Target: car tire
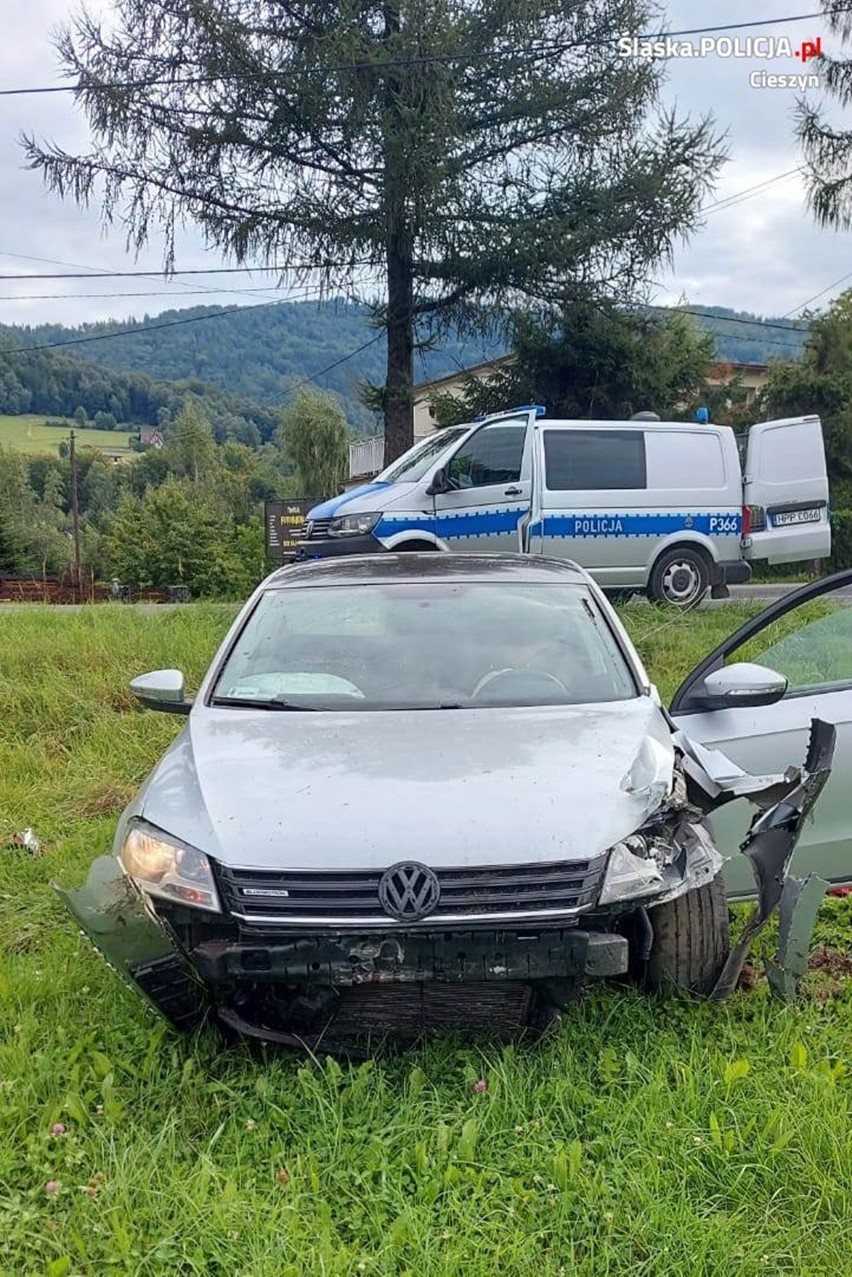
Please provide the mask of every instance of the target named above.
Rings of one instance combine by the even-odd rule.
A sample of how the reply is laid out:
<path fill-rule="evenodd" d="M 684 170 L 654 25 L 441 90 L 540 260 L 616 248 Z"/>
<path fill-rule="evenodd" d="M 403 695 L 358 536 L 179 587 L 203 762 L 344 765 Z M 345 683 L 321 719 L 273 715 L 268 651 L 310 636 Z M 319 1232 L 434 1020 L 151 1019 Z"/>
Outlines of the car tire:
<path fill-rule="evenodd" d="M 718 979 L 730 950 L 729 917 L 725 886 L 721 873 L 713 881 L 649 910 L 649 916 L 654 934 L 649 956 L 643 972 L 643 983 L 647 991 L 658 994 L 682 990 L 698 994 L 710 994 Z"/>
<path fill-rule="evenodd" d="M 434 543 L 422 540 L 402 543 L 394 547 L 392 553 L 427 552 L 437 552 L 438 548 Z"/>
<path fill-rule="evenodd" d="M 648 594 L 652 601 L 671 605 L 687 611 L 698 605 L 706 595 L 710 585 L 710 570 L 706 556 L 699 550 L 690 546 L 675 546 L 664 552 L 653 565 L 648 585 Z"/>

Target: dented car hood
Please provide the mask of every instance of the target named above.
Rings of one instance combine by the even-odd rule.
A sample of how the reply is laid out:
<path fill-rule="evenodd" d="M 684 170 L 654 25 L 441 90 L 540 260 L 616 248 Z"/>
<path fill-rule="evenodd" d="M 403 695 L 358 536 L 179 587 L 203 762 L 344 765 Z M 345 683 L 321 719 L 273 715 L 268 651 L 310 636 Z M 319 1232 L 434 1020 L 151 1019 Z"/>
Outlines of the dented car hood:
<path fill-rule="evenodd" d="M 674 751 L 671 733 L 655 701 L 646 696 L 593 706 L 399 712 L 293 712 L 195 707 L 181 735 L 149 778 L 131 811 L 230 866 L 249 868 L 383 869 L 404 858 L 436 868 L 579 860 L 599 855 L 637 828 L 658 807 L 671 786 Z"/>

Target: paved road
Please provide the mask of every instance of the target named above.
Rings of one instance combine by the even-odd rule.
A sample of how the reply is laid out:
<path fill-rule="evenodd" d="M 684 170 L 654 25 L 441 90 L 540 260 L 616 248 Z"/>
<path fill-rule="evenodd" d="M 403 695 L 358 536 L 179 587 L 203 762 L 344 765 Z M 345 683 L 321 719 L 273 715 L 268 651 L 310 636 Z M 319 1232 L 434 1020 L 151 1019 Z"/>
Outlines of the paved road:
<path fill-rule="evenodd" d="M 779 584 L 750 584 L 730 587 L 731 596 L 730 600 L 716 601 L 722 603 L 748 601 L 758 601 L 766 605 L 779 600 L 800 587 L 796 585 Z M 841 602 L 847 605 L 852 604 L 852 585 L 836 591 L 832 595 L 833 601 Z"/>

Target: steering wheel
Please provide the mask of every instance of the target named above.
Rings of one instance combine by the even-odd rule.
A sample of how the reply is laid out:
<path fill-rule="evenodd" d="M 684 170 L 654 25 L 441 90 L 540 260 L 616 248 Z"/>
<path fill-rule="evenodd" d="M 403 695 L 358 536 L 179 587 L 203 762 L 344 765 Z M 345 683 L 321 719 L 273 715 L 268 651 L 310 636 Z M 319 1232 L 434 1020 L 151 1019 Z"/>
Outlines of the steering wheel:
<path fill-rule="evenodd" d="M 490 671 L 481 677 L 471 693 L 471 699 L 485 699 L 481 694 L 486 691 L 492 696 L 501 684 L 514 679 L 522 685 L 526 682 L 535 690 L 536 685 L 544 689 L 555 688 L 570 698 L 569 690 L 558 678 L 547 671 L 533 667 L 510 667 L 503 669 Z M 498 699 L 501 694 L 497 691 Z M 503 695 L 508 695 L 504 690 Z"/>

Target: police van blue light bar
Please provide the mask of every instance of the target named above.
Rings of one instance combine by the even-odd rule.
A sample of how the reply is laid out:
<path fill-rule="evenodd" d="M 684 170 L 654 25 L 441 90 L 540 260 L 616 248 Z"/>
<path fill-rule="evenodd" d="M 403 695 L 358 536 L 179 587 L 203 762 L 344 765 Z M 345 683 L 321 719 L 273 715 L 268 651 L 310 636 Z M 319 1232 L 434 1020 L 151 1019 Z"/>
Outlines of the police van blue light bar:
<path fill-rule="evenodd" d="M 494 418 L 499 418 L 522 412 L 533 412 L 536 418 L 541 418 L 545 416 L 546 412 L 546 407 L 542 405 L 530 404 L 523 404 L 498 412 L 487 414 L 480 414 L 472 419 L 475 424 Z"/>

